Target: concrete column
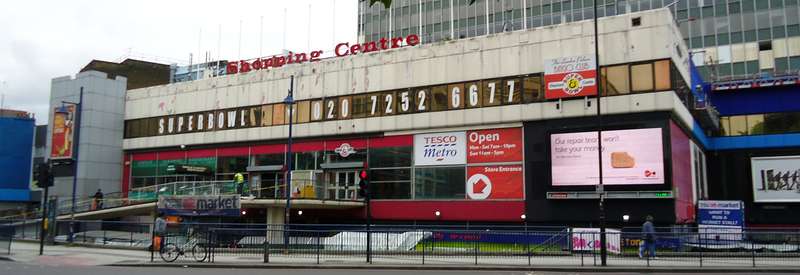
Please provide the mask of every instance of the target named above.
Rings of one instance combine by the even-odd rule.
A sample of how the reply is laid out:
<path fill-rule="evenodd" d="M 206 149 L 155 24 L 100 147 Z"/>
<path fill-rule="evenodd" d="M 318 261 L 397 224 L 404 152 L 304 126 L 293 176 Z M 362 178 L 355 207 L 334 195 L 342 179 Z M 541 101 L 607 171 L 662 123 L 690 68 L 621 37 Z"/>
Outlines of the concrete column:
<path fill-rule="evenodd" d="M 266 217 L 267 225 L 267 239 L 270 244 L 283 244 L 284 240 L 283 233 L 283 227 L 285 220 L 285 216 L 284 209 L 280 207 L 267 207 L 266 210 L 267 219 Z"/>

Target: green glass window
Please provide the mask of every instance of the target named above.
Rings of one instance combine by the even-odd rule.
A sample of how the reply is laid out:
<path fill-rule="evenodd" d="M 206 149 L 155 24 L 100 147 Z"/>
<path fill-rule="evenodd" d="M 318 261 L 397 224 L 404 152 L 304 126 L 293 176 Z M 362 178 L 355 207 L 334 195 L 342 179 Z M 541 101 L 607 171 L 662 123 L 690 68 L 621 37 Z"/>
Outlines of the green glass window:
<path fill-rule="evenodd" d="M 131 167 L 131 174 L 133 177 L 144 176 L 156 176 L 157 161 L 153 160 L 149 160 L 147 161 L 132 161 Z"/>
<path fill-rule="evenodd" d="M 407 167 L 411 166 L 413 150 L 413 147 L 409 146 L 402 147 L 395 147 L 373 148 L 369 148 L 369 167 Z"/>
<path fill-rule="evenodd" d="M 415 169 L 415 199 L 465 199 L 465 168 L 463 167 L 448 167 L 418 168 Z"/>

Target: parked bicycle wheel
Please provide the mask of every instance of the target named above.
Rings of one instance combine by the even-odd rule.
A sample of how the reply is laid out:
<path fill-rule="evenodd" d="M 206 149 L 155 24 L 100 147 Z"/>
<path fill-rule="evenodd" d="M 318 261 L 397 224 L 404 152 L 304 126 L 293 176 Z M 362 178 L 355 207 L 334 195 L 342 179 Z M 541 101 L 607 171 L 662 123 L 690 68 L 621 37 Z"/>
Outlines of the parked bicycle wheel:
<path fill-rule="evenodd" d="M 191 249 L 191 253 L 193 258 L 198 262 L 202 262 L 206 259 L 208 255 L 208 248 L 202 245 L 195 244 Z"/>
<path fill-rule="evenodd" d="M 165 244 L 159 252 L 160 253 L 160 257 L 166 262 L 173 262 L 178 258 L 180 254 L 180 250 L 176 245 L 172 243 L 167 243 L 169 244 Z"/>

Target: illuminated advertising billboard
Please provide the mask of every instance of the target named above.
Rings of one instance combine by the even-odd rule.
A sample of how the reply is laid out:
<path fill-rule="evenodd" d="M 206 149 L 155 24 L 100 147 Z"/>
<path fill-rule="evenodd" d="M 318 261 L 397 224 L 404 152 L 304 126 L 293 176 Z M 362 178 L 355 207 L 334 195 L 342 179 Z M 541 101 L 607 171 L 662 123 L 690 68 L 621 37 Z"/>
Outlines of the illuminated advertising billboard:
<path fill-rule="evenodd" d="M 602 139 L 603 185 L 611 185 L 661 184 L 665 183 L 662 138 L 662 128 L 647 128 L 644 129 L 602 131 Z M 597 142 L 597 132 L 560 133 L 550 135 L 551 157 L 551 177 L 553 186 L 574 186 L 597 185 L 599 181 Z"/>

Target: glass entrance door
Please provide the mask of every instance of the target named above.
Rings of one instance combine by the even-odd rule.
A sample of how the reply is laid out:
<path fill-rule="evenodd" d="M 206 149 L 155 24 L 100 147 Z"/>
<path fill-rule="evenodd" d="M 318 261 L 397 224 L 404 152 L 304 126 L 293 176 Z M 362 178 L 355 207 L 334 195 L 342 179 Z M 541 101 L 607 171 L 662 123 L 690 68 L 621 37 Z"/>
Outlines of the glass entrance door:
<path fill-rule="evenodd" d="M 343 200 L 354 200 L 358 199 L 357 195 L 358 185 L 361 179 L 357 177 L 357 171 L 348 170 L 346 171 L 334 171 L 329 173 L 330 177 L 329 176 L 328 193 L 330 199 Z"/>

